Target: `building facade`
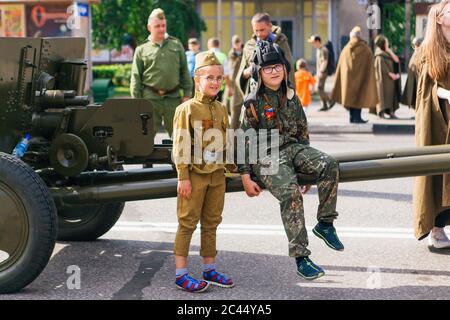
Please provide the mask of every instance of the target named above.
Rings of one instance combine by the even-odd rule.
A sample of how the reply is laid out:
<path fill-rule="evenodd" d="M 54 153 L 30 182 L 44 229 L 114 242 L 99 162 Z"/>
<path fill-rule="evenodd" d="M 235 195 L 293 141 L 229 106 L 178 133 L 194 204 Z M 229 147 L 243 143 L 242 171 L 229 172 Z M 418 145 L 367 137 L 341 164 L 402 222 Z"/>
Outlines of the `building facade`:
<path fill-rule="evenodd" d="M 69 36 L 86 38 L 85 56 L 88 62 L 89 70 L 85 88 L 89 88 L 92 82 L 91 65 L 91 11 L 90 4 L 99 2 L 101 0 L 80 0 L 76 1 L 66 0 L 0 0 L 0 37 L 65 37 Z"/>
<path fill-rule="evenodd" d="M 239 35 L 246 42 L 252 35 L 251 18 L 257 12 L 268 12 L 271 16 L 273 23 L 281 27 L 283 32 L 288 36 L 295 60 L 302 57 L 310 61 L 314 60 L 314 52 L 311 46 L 307 41 L 311 34 L 319 34 L 324 41 L 331 40 L 338 52 L 348 37 L 349 31 L 356 25 L 362 27 L 367 37 L 367 1 L 361 0 L 285 0 L 281 1 L 271 0 L 197 0 L 198 11 L 207 24 L 207 31 L 202 33 L 202 46 L 206 49 L 206 40 L 211 37 L 218 37 L 221 41 L 222 50 L 227 51 L 230 47 L 231 37 L 235 34 Z"/>

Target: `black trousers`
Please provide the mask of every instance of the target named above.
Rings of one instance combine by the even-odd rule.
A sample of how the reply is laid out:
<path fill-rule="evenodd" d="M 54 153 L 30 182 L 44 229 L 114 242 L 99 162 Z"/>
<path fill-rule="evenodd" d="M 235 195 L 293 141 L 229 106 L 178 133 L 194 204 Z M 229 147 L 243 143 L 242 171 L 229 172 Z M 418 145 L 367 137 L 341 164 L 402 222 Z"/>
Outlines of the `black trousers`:
<path fill-rule="evenodd" d="M 350 122 L 356 121 L 358 120 L 362 120 L 361 116 L 361 112 L 362 110 L 357 108 L 353 108 L 349 107 L 350 118 Z"/>
<path fill-rule="evenodd" d="M 435 227 L 442 228 L 443 228 L 446 226 L 446 222 L 447 222 L 450 216 L 450 209 L 447 209 L 440 213 L 439 214 L 435 219 Z"/>

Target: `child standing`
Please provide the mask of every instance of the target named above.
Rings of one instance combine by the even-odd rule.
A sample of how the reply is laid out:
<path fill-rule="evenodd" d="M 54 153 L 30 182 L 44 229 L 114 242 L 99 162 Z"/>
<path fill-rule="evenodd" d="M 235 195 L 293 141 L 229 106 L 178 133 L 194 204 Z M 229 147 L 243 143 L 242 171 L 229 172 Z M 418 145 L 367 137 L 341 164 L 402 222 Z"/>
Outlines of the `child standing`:
<path fill-rule="evenodd" d="M 225 149 L 226 130 L 228 126 L 228 114 L 226 108 L 216 99 L 224 79 L 224 69 L 213 52 L 203 52 L 196 55 L 195 73 L 194 78 L 196 86 L 195 97 L 177 107 L 174 119 L 174 157 L 178 175 L 178 192 L 177 205 L 178 227 L 174 247 L 176 270 L 176 287 L 191 292 L 204 292 L 210 284 L 229 288 L 234 286 L 233 281 L 228 277 L 216 271 L 216 230 L 222 219 L 222 213 L 226 186 L 225 182 L 223 154 Z M 201 225 L 201 247 L 200 254 L 203 258 L 203 280 L 198 280 L 188 275 L 187 262 L 191 237 L 199 221 Z M 215 143 L 217 137 L 204 133 L 213 131 L 222 135 L 223 143 L 218 149 L 211 148 L 213 138 Z M 197 147 L 199 129 L 201 133 L 200 137 L 201 157 L 197 157 L 196 152 L 191 158 L 191 151 Z M 183 158 L 188 153 L 187 159 Z"/>
<path fill-rule="evenodd" d="M 301 102 L 305 112 L 306 113 L 307 108 L 311 102 L 311 96 L 314 91 L 314 86 L 316 82 L 315 78 L 310 73 L 307 68 L 307 62 L 303 59 L 299 59 L 296 64 L 297 70 L 295 73 L 296 93 Z"/>

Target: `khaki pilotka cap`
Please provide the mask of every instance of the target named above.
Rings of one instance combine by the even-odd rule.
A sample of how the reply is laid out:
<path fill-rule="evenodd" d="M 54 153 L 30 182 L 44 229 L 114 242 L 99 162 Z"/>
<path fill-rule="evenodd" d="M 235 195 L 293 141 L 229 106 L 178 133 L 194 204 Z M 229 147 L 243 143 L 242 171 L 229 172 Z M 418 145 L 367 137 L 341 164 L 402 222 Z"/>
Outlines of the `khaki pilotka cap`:
<path fill-rule="evenodd" d="M 205 51 L 200 53 L 196 55 L 195 67 L 195 71 L 196 71 L 201 68 L 208 66 L 217 65 L 222 65 L 215 54 L 214 53 L 209 51 Z"/>
<path fill-rule="evenodd" d="M 149 16 L 148 20 L 148 24 L 150 24 L 151 19 L 156 18 L 160 20 L 166 20 L 164 11 L 161 8 L 157 8 L 153 10 Z"/>

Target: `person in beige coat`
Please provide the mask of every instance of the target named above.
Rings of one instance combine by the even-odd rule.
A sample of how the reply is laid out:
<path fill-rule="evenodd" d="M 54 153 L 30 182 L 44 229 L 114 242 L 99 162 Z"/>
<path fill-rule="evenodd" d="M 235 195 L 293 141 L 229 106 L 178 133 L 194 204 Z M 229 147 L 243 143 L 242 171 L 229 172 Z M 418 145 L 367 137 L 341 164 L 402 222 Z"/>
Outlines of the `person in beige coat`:
<path fill-rule="evenodd" d="M 418 86 L 416 104 L 416 142 L 417 146 L 437 145 L 450 143 L 450 23 L 450 0 L 445 0 L 432 6 L 429 12 L 425 39 L 418 52 Z M 443 228 L 450 224 L 450 174 L 437 176 L 416 177 L 413 195 L 415 236 L 419 241 L 429 236 L 429 246 L 436 248 L 450 248 L 450 241 Z"/>
<path fill-rule="evenodd" d="M 336 73 L 334 87 L 332 94 L 332 100 L 340 104 L 350 110 L 350 123 L 365 123 L 368 121 L 361 119 L 361 109 L 366 108 L 374 108 L 378 102 L 376 83 L 372 52 L 365 41 L 361 39 L 361 31 L 360 27 L 354 27 L 350 34 L 350 41 L 343 49 L 339 58 Z"/>
<path fill-rule="evenodd" d="M 377 90 L 379 98 L 379 103 L 377 104 L 376 111 L 377 115 L 381 118 L 387 118 L 388 115 L 390 119 L 397 119 L 395 112 L 399 107 L 400 93 L 398 89 L 398 83 L 400 80 L 400 74 L 395 72 L 395 64 L 398 64 L 400 61 L 398 57 L 389 46 L 388 39 L 382 35 L 378 35 L 375 39 L 376 50 L 374 56 L 375 73 L 377 82 Z"/>
<path fill-rule="evenodd" d="M 417 38 L 417 37 L 413 39 L 412 43 L 414 50 L 414 52 L 409 61 L 408 66 L 408 71 L 407 78 L 404 90 L 401 99 L 401 103 L 406 105 L 415 110 L 416 101 L 417 83 L 417 68 L 416 64 L 417 56 L 417 50 L 420 46 L 423 40 L 422 38 Z"/>

